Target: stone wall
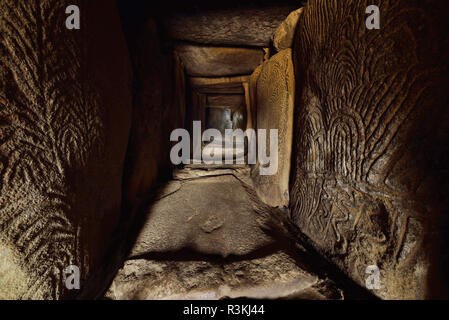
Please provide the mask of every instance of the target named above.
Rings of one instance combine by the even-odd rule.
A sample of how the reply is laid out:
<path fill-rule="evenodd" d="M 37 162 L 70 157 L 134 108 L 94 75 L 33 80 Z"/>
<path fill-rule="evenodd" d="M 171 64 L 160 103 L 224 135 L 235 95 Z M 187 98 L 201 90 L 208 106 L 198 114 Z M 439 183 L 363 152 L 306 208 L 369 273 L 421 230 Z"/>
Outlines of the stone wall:
<path fill-rule="evenodd" d="M 303 8 L 300 8 L 290 13 L 287 17 L 280 25 L 276 30 L 273 36 L 273 46 L 278 52 L 285 49 L 292 48 L 296 29 L 299 20 L 303 12 Z"/>
<path fill-rule="evenodd" d="M 259 65 L 254 71 L 251 75 L 248 82 L 248 93 L 249 97 L 250 105 L 251 116 L 253 120 L 253 127 L 257 129 L 257 81 L 260 75 L 261 70 L 263 65 Z"/>
<path fill-rule="evenodd" d="M 256 115 L 257 122 L 256 126 L 258 130 L 263 129 L 267 129 L 267 141 L 270 135 L 269 129 L 278 129 L 278 155 L 277 162 L 278 169 L 276 174 L 272 175 L 260 175 L 259 169 L 261 164 L 258 162 L 254 167 L 252 171 L 252 176 L 258 196 L 267 204 L 274 207 L 288 207 L 289 201 L 289 193 L 288 189 L 289 183 L 291 149 L 292 143 L 294 96 L 295 85 L 291 49 L 286 49 L 276 54 L 262 65 L 261 69 L 256 69 L 254 74 L 250 79 L 250 88 L 253 81 L 257 79 L 256 93 L 255 95 L 256 103 L 254 103 L 257 110 Z M 267 152 L 270 150 L 268 142 L 267 144 Z"/>
<path fill-rule="evenodd" d="M 321 253 L 335 263 L 361 286 L 365 286 L 366 268 L 375 264 L 380 270 L 380 289 L 373 292 L 383 298 L 419 298 L 444 296 L 441 288 L 447 286 L 447 279 L 442 274 L 447 272 L 447 246 L 447 218 L 449 115 L 447 111 L 448 101 L 447 61 L 448 37 L 444 31 L 448 21 L 442 16 L 448 10 L 446 1 L 371 1 L 381 9 L 380 30 L 368 30 L 365 26 L 367 1 L 342 1 L 310 0 L 304 10 L 295 38 L 294 59 L 297 82 L 297 94 L 295 114 L 294 171 L 291 187 L 291 202 L 293 219 Z"/>
<path fill-rule="evenodd" d="M 127 157 L 127 170 L 125 174 L 125 181 L 127 209 L 132 210 L 136 208 L 148 199 L 150 193 L 157 180 L 170 177 L 172 166 L 169 156 L 171 147 L 170 136 L 172 130 L 184 127 L 186 107 L 186 88 L 184 67 L 178 55 L 169 49 L 165 50 L 161 46 L 157 25 L 154 20 L 149 19 L 141 26 L 137 26 L 136 34 L 131 36 L 132 41 L 130 47 L 132 53 L 135 73 L 134 82 L 135 87 L 133 109 L 133 124 Z"/>
<path fill-rule="evenodd" d="M 112 231 L 117 225 L 120 211 L 122 172 L 131 119 L 131 69 L 117 11 L 112 1 L 91 1 L 73 0 L 70 4 L 78 5 L 81 11 L 81 30 L 66 29 L 66 1 L 47 0 L 35 1 L 22 1 L 2 0 L 0 4 L 0 263 L 0 299 L 55 299 L 67 297 L 75 292 L 66 291 L 64 269 L 70 265 L 79 266 L 83 280 L 96 267 Z"/>

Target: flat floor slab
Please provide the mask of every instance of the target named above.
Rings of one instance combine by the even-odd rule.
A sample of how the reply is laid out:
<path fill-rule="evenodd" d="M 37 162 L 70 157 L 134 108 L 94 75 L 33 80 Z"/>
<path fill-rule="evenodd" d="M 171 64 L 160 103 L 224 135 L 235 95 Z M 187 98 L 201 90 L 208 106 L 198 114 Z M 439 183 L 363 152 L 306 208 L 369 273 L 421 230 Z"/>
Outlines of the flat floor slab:
<path fill-rule="evenodd" d="M 250 181 L 248 167 L 239 165 L 235 166 L 215 166 L 191 165 L 175 172 L 174 179 L 160 189 L 155 201 L 148 207 L 145 221 L 129 257 L 117 274 L 106 295 L 107 299 L 183 299 L 262 298 L 337 299 L 342 298 L 342 293 L 329 280 L 323 281 L 316 275 L 301 267 L 301 254 L 264 230 L 264 218 L 258 214 L 256 200 L 250 194 L 251 186 L 244 181 Z"/>
<path fill-rule="evenodd" d="M 147 218 L 131 254 L 133 257 L 156 252 L 172 252 L 188 248 L 201 254 L 218 255 L 224 257 L 232 255 L 247 255 L 260 248 L 271 244 L 274 240 L 261 230 L 255 216 L 251 201 L 241 182 L 232 173 L 216 176 L 208 176 L 182 181 L 179 189 L 157 201 L 148 209 Z M 167 188 L 174 189 L 169 186 L 180 182 L 173 181 L 168 184 Z"/>
<path fill-rule="evenodd" d="M 342 299 L 341 290 L 336 289 L 330 282 L 320 280 L 314 275 L 306 272 L 296 265 L 294 258 L 282 251 L 259 258 L 233 262 L 201 261 L 145 260 L 147 259 L 128 260 L 119 272 L 113 282 L 106 295 L 107 299 L 129 300 L 213 300 L 226 298 L 281 299 Z"/>

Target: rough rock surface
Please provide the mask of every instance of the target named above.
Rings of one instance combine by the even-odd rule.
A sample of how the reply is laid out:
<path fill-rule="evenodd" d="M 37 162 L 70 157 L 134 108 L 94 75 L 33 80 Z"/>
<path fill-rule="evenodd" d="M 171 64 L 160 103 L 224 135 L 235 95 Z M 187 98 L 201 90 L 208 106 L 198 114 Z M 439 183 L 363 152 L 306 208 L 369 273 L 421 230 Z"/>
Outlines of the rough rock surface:
<path fill-rule="evenodd" d="M 234 299 L 241 298 L 264 299 L 308 299 L 312 300 L 341 299 L 343 294 L 329 282 L 321 280 L 316 276 L 303 270 L 296 265 L 295 259 L 283 251 L 279 251 L 260 258 L 256 258 L 245 261 L 222 261 L 210 259 L 191 261 L 178 261 L 167 258 L 160 260 L 137 259 L 127 260 L 117 275 L 105 296 L 106 299 L 121 300 L 211 300 L 229 298 Z"/>
<path fill-rule="evenodd" d="M 233 109 L 237 109 L 238 108 L 245 103 L 244 100 L 244 95 L 212 95 L 212 94 L 207 96 L 207 104 L 208 106 L 219 107 L 224 107 Z"/>
<path fill-rule="evenodd" d="M 0 299 L 56 299 L 68 297 L 64 269 L 70 265 L 79 266 L 83 281 L 98 264 L 111 232 L 117 225 L 121 202 L 121 180 L 131 115 L 131 69 L 117 11 L 112 1 L 72 1 L 83 13 L 81 30 L 67 30 L 66 25 L 65 2 L 50 0 L 17 2 L 4 0 L 0 2 L 0 259 Z"/>
<path fill-rule="evenodd" d="M 176 45 L 175 50 L 179 55 L 185 65 L 186 71 L 189 76 L 211 77 L 216 77 L 251 74 L 254 69 L 263 61 L 264 53 L 262 49 L 243 48 L 231 47 L 219 47 L 192 45 Z"/>
<path fill-rule="evenodd" d="M 303 12 L 303 8 L 294 11 L 287 16 L 287 17 L 276 30 L 273 37 L 273 45 L 278 52 L 285 49 L 292 48 L 296 27 L 301 16 Z"/>
<path fill-rule="evenodd" d="M 178 169 L 173 172 L 173 180 L 187 180 L 201 177 L 212 176 L 237 175 L 241 180 L 244 176 L 248 169 L 247 165 L 241 164 L 234 164 L 230 165 L 186 165 L 182 170 Z M 245 183 L 252 183 L 249 181 L 245 181 Z"/>
<path fill-rule="evenodd" d="M 225 257 L 231 255 L 245 255 L 261 247 L 269 245 L 272 241 L 259 227 L 254 215 L 251 202 L 239 180 L 232 175 L 209 177 L 183 181 L 178 191 L 167 196 L 151 205 L 147 214 L 147 218 L 131 253 L 133 257 L 155 252 L 178 251 L 185 248 L 190 248 L 203 254 L 212 254 Z"/>
<path fill-rule="evenodd" d="M 280 52 L 263 64 L 257 83 L 257 129 L 267 129 L 267 141 L 269 141 L 269 129 L 278 129 L 278 159 L 278 170 L 276 174 L 272 175 L 260 175 L 260 165 L 259 161 L 255 166 L 252 175 L 258 196 L 267 204 L 274 207 L 288 207 L 289 201 L 289 182 L 291 151 L 292 143 L 294 102 L 295 83 L 291 49 L 287 49 Z M 267 142 L 267 152 L 269 152 L 269 145 Z"/>
<path fill-rule="evenodd" d="M 378 265 L 380 272 L 381 289 L 373 291 L 380 297 L 402 299 L 446 296 L 441 287 L 447 287 L 447 253 L 448 175 L 448 136 L 449 132 L 447 63 L 448 37 L 443 15 L 448 9 L 447 1 L 381 1 L 381 30 L 368 30 L 364 26 L 365 1 L 344 1 L 310 0 L 306 6 L 296 34 L 294 63 L 297 68 L 295 73 L 304 80 L 303 85 L 297 80 L 299 96 L 296 101 L 294 171 L 291 192 L 292 217 L 305 234 L 310 237 L 320 252 L 329 257 L 357 282 L 363 285 L 367 276 L 365 272 L 368 265 Z"/>
<path fill-rule="evenodd" d="M 244 89 L 241 83 L 247 82 L 249 78 L 248 76 L 235 76 L 233 77 L 207 78 L 201 77 L 190 77 L 189 80 L 190 86 L 196 91 L 200 93 L 209 94 L 244 94 Z"/>
<path fill-rule="evenodd" d="M 137 29 L 131 45 L 135 75 L 135 95 L 133 109 L 133 126 L 127 154 L 127 170 L 125 174 L 125 183 L 127 206 L 131 211 L 147 200 L 147 195 L 158 179 L 163 179 L 169 176 L 172 166 L 169 156 L 171 147 L 170 134 L 175 128 L 183 128 L 186 110 L 186 88 L 184 67 L 177 54 L 165 55 L 160 45 L 156 23 L 152 20 L 148 20 L 143 27 Z"/>
<path fill-rule="evenodd" d="M 164 21 L 165 29 L 169 37 L 174 39 L 191 41 L 199 43 L 208 44 L 242 46 L 250 46 L 269 47 L 273 34 L 280 24 L 295 7 L 291 6 L 275 6 L 255 9 L 247 8 L 207 11 L 202 11 L 186 14 L 186 13 L 174 15 Z"/>
<path fill-rule="evenodd" d="M 328 280 L 320 280 L 318 276 L 304 268 L 300 253 L 287 246 L 261 228 L 266 217 L 258 216 L 254 199 L 247 191 L 250 187 L 249 168 L 243 165 L 229 166 L 215 166 L 191 165 L 175 172 L 175 180 L 163 186 L 159 191 L 155 201 L 148 209 L 148 215 L 129 258 L 116 276 L 106 295 L 110 299 L 211 299 L 247 297 L 260 298 L 341 299 L 343 293 Z"/>
<path fill-rule="evenodd" d="M 259 65 L 254 71 L 249 78 L 248 85 L 249 92 L 249 96 L 251 107 L 251 114 L 253 121 L 253 127 L 257 129 L 257 82 L 259 78 L 261 70 L 262 70 L 262 65 Z"/>

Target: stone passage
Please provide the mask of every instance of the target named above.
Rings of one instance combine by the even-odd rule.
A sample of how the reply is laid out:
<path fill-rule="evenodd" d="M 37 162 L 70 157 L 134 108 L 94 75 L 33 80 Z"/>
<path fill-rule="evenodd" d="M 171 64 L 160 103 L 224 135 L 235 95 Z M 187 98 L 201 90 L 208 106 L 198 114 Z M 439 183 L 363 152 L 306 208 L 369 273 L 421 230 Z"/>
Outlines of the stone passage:
<path fill-rule="evenodd" d="M 321 279 L 312 271 L 306 271 L 300 252 L 281 243 L 281 239 L 269 234 L 261 227 L 264 223 L 256 210 L 256 205 L 248 192 L 251 188 L 248 168 L 244 166 L 216 167 L 191 165 L 174 173 L 174 179 L 159 189 L 157 199 L 146 210 L 146 219 L 129 256 L 115 278 L 106 295 L 109 299 L 191 299 L 250 298 L 340 299 L 344 294 L 329 280 Z"/>
<path fill-rule="evenodd" d="M 0 299 L 220 299 L 224 298 L 323 299 L 416 299 L 449 297 L 449 76 L 448 0 L 350 0 L 266 0 L 186 1 L 72 0 L 81 13 L 80 29 L 66 29 L 66 0 L 0 0 Z M 370 5 L 379 8 L 380 28 L 366 27 Z M 366 280 L 375 269 L 379 277 L 372 287 Z M 225 153 L 234 157 L 223 163 Z M 230 147 L 231 134 L 238 140 Z"/>

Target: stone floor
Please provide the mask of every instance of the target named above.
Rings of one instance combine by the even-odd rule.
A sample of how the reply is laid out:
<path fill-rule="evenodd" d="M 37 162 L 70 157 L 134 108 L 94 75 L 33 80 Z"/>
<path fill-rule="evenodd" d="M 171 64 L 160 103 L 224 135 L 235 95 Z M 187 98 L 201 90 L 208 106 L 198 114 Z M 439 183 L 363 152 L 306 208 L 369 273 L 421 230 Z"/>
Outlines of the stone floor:
<path fill-rule="evenodd" d="M 147 216 L 129 257 L 114 279 L 105 297 L 109 299 L 213 299 L 246 297 L 251 298 L 339 299 L 343 297 L 342 292 L 329 279 L 321 279 L 315 274 L 305 269 L 300 254 L 263 229 L 263 217 L 258 216 L 254 202 L 247 191 L 252 189 L 249 178 L 249 168 L 243 165 L 219 166 L 191 165 L 174 173 L 174 179 L 162 187 L 156 200 L 147 210 Z"/>

